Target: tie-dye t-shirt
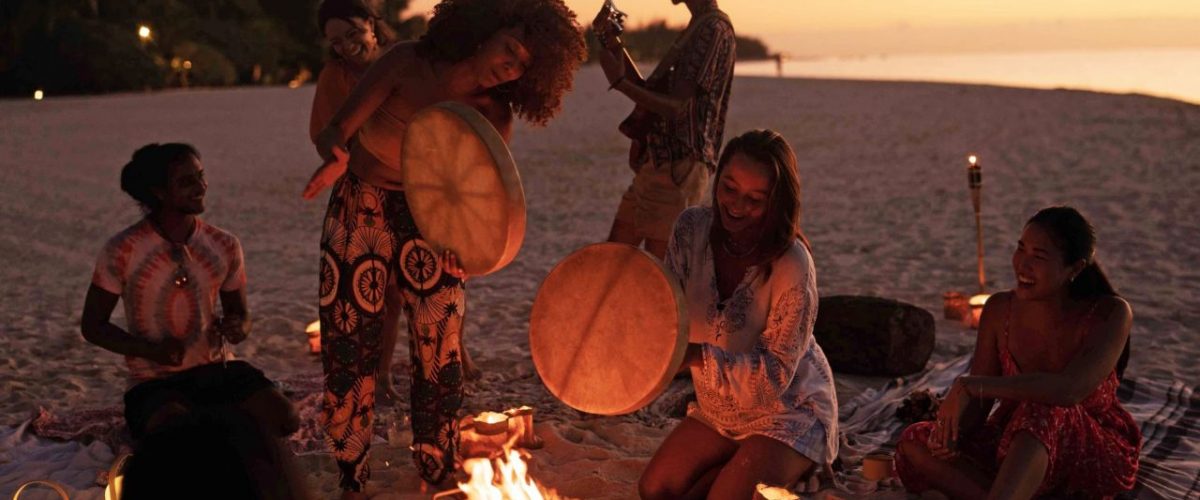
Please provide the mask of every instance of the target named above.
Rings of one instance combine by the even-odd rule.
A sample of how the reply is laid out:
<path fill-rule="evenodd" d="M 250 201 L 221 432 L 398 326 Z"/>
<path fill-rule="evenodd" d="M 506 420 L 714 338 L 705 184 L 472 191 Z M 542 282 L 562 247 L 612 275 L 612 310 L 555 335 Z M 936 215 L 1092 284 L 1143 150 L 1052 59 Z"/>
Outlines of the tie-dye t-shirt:
<path fill-rule="evenodd" d="M 99 254 L 91 284 L 120 296 L 124 306 L 127 332 L 156 342 L 168 334 L 183 341 L 186 348 L 181 366 L 164 366 L 144 358 L 125 356 L 132 383 L 161 377 L 193 367 L 222 360 L 221 346 L 213 327 L 219 291 L 233 291 L 243 288 L 246 282 L 241 244 L 235 236 L 198 219 L 193 233 L 184 245 L 171 243 L 159 234 L 148 219 L 144 219 L 111 238 Z"/>

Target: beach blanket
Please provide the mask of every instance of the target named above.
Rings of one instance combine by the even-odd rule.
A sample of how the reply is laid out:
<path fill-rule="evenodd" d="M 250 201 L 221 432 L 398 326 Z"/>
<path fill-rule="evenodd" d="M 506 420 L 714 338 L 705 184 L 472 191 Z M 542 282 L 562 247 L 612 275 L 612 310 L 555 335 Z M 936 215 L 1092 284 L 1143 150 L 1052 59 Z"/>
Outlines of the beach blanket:
<path fill-rule="evenodd" d="M 62 485 L 72 500 L 104 500 L 104 490 L 98 481 L 102 472 L 105 476 L 115 457 L 113 449 L 99 440 L 87 444 L 77 441 L 60 442 L 36 436 L 30 430 L 30 420 L 13 427 L 0 427 L 0 498 L 8 500 L 21 484 L 32 479 L 50 480 Z M 49 489 L 30 489 L 22 495 L 21 500 L 53 499 L 58 500 L 59 496 Z"/>
<path fill-rule="evenodd" d="M 45 411 L 16 427 L 0 428 L 0 498 L 8 498 L 20 483 L 32 479 L 51 479 L 66 485 L 74 498 L 102 498 L 103 476 L 118 450 L 128 445 L 120 406 L 56 414 Z M 1121 498 L 1200 498 L 1200 401 L 1195 386 L 1181 382 L 1130 378 L 1123 381 L 1117 395 L 1141 426 L 1144 439 L 1137 486 Z M 939 394 L 969 368 L 969 355 L 946 362 L 932 364 L 926 371 L 908 378 L 895 380 L 878 389 L 869 389 L 841 405 L 839 421 L 842 433 L 839 457 L 841 468 L 834 474 L 846 491 L 877 498 L 900 489 L 897 484 L 867 485 L 856 479 L 863 456 L 875 451 L 892 451 L 903 427 L 895 412 L 912 391 L 927 389 Z M 300 454 L 325 452 L 316 417 L 320 399 L 320 380 L 316 377 L 299 377 L 283 381 L 282 387 L 301 413 L 302 429 L 290 439 L 293 450 Z M 376 428 L 376 439 L 382 442 L 385 429 Z M 30 498 L 54 498 L 50 496 L 35 496 Z"/>
<path fill-rule="evenodd" d="M 1177 380 L 1165 381 L 1136 378 L 1123 379 L 1117 394 L 1124 406 L 1141 426 L 1143 444 L 1137 483 L 1134 489 L 1119 498 L 1169 499 L 1200 498 L 1200 398 L 1196 393 L 1197 387 Z M 877 390 L 869 389 L 840 407 L 840 425 L 844 436 L 839 457 L 852 472 L 864 455 L 877 450 L 892 451 L 904 426 L 894 415 L 907 396 L 915 390 L 930 389 L 937 393 L 944 392 L 958 376 L 963 374 L 969 369 L 970 355 L 950 361 L 932 365 L 924 372 L 906 379 L 898 379 Z"/>
<path fill-rule="evenodd" d="M 61 414 L 42 409 L 27 423 L 30 433 L 42 437 L 62 441 L 101 442 L 116 450 L 128 451 L 130 443 L 130 437 L 125 426 L 123 408 L 120 404 L 102 407 L 83 409 Z M 297 432 L 289 437 L 289 445 L 298 455 L 324 451 L 323 435 L 318 424 L 322 386 L 319 376 L 290 378 L 279 383 L 280 388 L 291 401 L 299 413 L 301 426 Z M 378 434 L 384 437 L 384 429 L 380 427 Z"/>

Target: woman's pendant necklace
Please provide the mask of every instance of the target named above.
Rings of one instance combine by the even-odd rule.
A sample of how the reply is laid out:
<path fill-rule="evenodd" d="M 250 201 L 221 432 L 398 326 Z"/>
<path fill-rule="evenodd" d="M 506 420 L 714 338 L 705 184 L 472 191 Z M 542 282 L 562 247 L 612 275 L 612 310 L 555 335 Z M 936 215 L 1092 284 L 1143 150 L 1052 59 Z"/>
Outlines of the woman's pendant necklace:
<path fill-rule="evenodd" d="M 741 252 L 735 251 L 730 238 L 726 238 L 722 244 L 723 249 L 727 255 L 736 259 L 744 258 L 754 253 L 757 249 L 760 241 L 756 240 L 749 248 Z"/>

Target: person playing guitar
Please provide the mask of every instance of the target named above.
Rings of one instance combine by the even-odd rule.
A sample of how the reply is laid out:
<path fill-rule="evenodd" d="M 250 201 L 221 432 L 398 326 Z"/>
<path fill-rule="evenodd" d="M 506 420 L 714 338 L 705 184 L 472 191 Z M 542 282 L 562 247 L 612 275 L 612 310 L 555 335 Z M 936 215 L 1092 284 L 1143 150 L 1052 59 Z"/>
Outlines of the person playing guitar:
<path fill-rule="evenodd" d="M 618 129 L 631 140 L 629 163 L 636 175 L 621 200 L 608 240 L 644 247 L 651 253 L 663 259 L 674 220 L 685 208 L 699 204 L 705 192 L 721 144 L 735 61 L 735 34 L 729 17 L 719 9 L 716 0 L 671 0 L 673 4 L 685 3 L 692 19 L 648 78 L 643 78 L 620 40 L 625 15 L 607 0 L 592 25 L 603 47 L 599 52 L 599 61 L 612 88 L 622 93 L 635 103 L 635 109 Z"/>

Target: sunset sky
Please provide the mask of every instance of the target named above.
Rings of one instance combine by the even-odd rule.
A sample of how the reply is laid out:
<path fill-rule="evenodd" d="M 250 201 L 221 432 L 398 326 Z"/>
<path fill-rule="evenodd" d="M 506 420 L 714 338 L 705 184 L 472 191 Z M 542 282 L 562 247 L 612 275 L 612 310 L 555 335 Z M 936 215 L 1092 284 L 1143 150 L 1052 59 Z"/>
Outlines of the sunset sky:
<path fill-rule="evenodd" d="M 739 33 L 762 38 L 772 49 L 796 57 L 810 56 L 946 52 L 1062 50 L 1100 50 L 1124 48 L 1200 46 L 1200 0 L 914 0 L 727 0 L 720 2 L 721 8 L 730 14 Z M 672 5 L 670 0 L 615 0 L 618 7 L 627 13 L 632 26 L 663 17 L 680 25 L 689 17 L 684 5 Z M 565 0 L 578 14 L 581 22 L 589 22 L 604 0 Z M 438 0 L 412 0 L 413 11 L 428 11 Z"/>

